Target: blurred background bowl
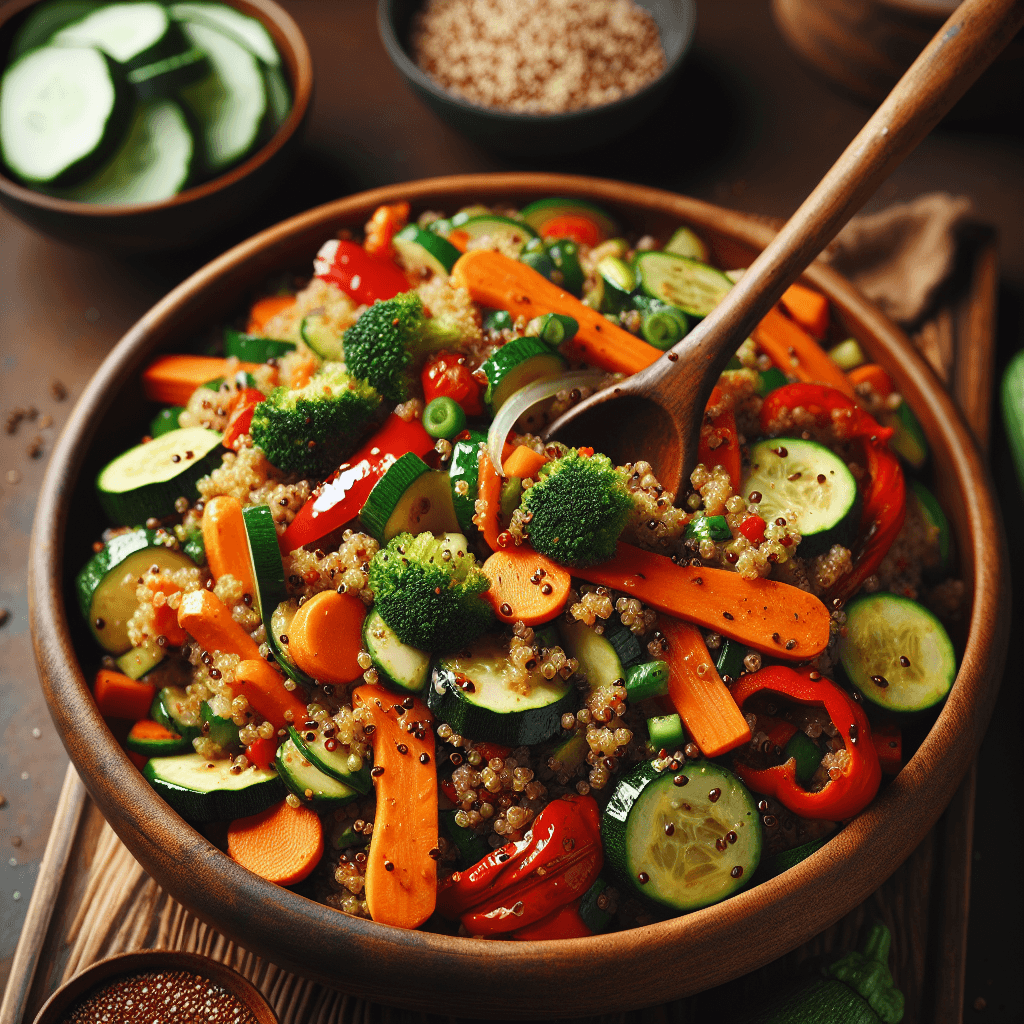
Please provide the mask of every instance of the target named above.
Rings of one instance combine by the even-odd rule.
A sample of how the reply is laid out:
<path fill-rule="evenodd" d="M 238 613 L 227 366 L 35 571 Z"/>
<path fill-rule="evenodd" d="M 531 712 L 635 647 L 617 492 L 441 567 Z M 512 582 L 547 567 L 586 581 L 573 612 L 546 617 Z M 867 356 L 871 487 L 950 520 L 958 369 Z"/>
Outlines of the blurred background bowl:
<path fill-rule="evenodd" d="M 731 268 L 747 266 L 775 233 L 758 218 L 657 189 L 588 177 L 533 173 L 446 176 L 387 186 L 320 206 L 260 233 L 211 262 L 161 300 L 123 337 L 89 383 L 54 450 L 38 500 L 31 544 L 29 594 L 36 659 L 51 716 L 84 784 L 125 845 L 159 884 L 195 914 L 256 955 L 334 988 L 387 1003 L 446 1015 L 526 1019 L 618 1013 L 700 992 L 762 966 L 822 931 L 867 898 L 915 849 L 946 807 L 977 750 L 994 707 L 1009 631 L 1008 569 L 998 511 L 980 455 L 955 405 L 905 335 L 836 272 L 816 262 L 804 279 L 829 297 L 838 328 L 887 369 L 922 423 L 932 454 L 932 488 L 949 516 L 969 607 L 954 638 L 962 660 L 951 694 L 909 761 L 873 803 L 818 851 L 785 873 L 716 905 L 636 929 L 579 939 L 532 942 L 493 942 L 396 928 L 349 916 L 261 879 L 236 863 L 170 809 L 130 761 L 96 707 L 88 683 L 100 654 L 76 604 L 73 579 L 105 525 L 93 487 L 97 471 L 145 429 L 155 410 L 144 399 L 138 375 L 156 353 L 178 351 L 238 314 L 267 279 L 287 271 L 310 275 L 312 259 L 324 240 L 344 229 L 358 233 L 379 204 L 409 201 L 413 219 L 425 209 L 453 213 L 469 203 L 521 205 L 554 195 L 588 200 L 607 210 L 630 235 L 666 238 L 683 222 L 707 242 L 714 264 Z"/>
<path fill-rule="evenodd" d="M 0 163 L 0 202 L 30 226 L 61 240 L 94 249 L 128 253 L 156 252 L 183 248 L 204 241 L 248 213 L 275 188 L 297 156 L 312 95 L 313 79 L 312 61 L 305 39 L 291 16 L 272 0 L 221 0 L 264 23 L 279 51 L 294 101 L 287 118 L 268 141 L 244 161 L 223 174 L 160 202 L 112 205 L 78 202 L 46 195 L 12 180 Z M 0 10 L 0 67 L 6 66 L 7 56 L 17 30 L 35 0 L 10 0 Z"/>
<path fill-rule="evenodd" d="M 693 0 L 635 0 L 657 23 L 666 63 L 661 76 L 634 94 L 608 104 L 564 113 L 532 114 L 515 112 L 473 104 L 445 90 L 414 62 L 408 49 L 411 19 L 424 0 L 378 0 L 378 23 L 382 42 L 393 64 L 413 91 L 439 116 L 476 143 L 501 152 L 540 160 L 585 150 L 605 143 L 634 128 L 657 110 L 681 67 L 692 42 L 696 23 L 696 8 Z"/>

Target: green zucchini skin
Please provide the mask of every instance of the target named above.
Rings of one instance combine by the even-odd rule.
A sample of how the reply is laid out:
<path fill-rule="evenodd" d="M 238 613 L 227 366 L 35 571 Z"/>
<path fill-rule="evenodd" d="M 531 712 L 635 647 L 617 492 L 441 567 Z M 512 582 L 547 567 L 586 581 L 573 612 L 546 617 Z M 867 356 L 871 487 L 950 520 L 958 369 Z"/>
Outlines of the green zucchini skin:
<path fill-rule="evenodd" d="M 326 775 L 347 785 L 361 795 L 369 793 L 373 787 L 369 766 L 365 762 L 359 770 L 353 773 L 346 764 L 348 755 L 342 752 L 328 750 L 325 745 L 325 739 L 318 729 L 297 728 L 292 724 L 289 728 L 289 735 L 296 748 L 315 767 Z"/>
<path fill-rule="evenodd" d="M 328 811 L 357 799 L 362 795 L 349 784 L 324 773 L 301 752 L 290 736 L 279 746 L 274 763 L 284 786 L 304 803 L 318 811 Z"/>
<path fill-rule="evenodd" d="M 428 683 L 431 675 L 431 657 L 430 653 L 402 643 L 375 609 L 371 609 L 363 622 L 363 641 L 381 680 L 385 685 L 400 692 L 421 693 Z"/>
<path fill-rule="evenodd" d="M 480 445 L 486 443 L 486 435 L 477 431 L 469 430 L 469 437 L 455 442 L 449 468 L 449 475 L 455 514 L 463 533 L 468 537 L 472 537 L 478 530 L 473 520 L 478 489 L 478 476 Z M 461 495 L 457 486 L 461 481 L 466 483 L 466 493 Z"/>

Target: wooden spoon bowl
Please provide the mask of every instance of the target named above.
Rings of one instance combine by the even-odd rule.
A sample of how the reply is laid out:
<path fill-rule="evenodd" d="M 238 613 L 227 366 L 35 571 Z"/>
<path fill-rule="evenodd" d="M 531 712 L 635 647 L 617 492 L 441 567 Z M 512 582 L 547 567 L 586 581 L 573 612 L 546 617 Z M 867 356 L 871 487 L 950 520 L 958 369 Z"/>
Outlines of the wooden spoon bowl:
<path fill-rule="evenodd" d="M 246 948 L 284 967 L 356 995 L 434 1013 L 497 1018 L 565 1017 L 634 1009 L 695 993 L 747 972 L 787 952 L 839 919 L 874 891 L 916 847 L 950 800 L 981 741 L 992 710 L 1008 642 L 1008 572 L 998 511 L 981 458 L 955 406 L 903 334 L 834 271 L 814 264 L 804 279 L 830 297 L 839 330 L 858 339 L 868 354 L 887 368 L 923 424 L 933 454 L 934 488 L 950 519 L 970 609 L 957 642 L 962 664 L 948 701 L 910 761 L 869 808 L 815 854 L 781 876 L 708 909 L 625 932 L 550 942 L 488 942 L 396 929 L 349 917 L 258 878 L 236 864 L 169 809 L 136 770 L 95 707 L 88 686 L 99 656 L 76 606 L 71 582 L 104 525 L 91 490 L 96 470 L 144 431 L 151 411 L 140 397 L 139 371 L 157 352 L 173 350 L 240 311 L 266 276 L 291 268 L 306 273 L 321 242 L 343 227 L 358 230 L 379 203 L 409 200 L 415 216 L 424 209 L 452 211 L 471 202 L 520 204 L 552 195 L 585 198 L 608 209 L 628 232 L 666 238 L 677 224 L 687 223 L 707 241 L 717 266 L 747 266 L 774 233 L 754 218 L 656 189 L 562 174 L 503 174 L 449 177 L 389 186 L 319 207 L 255 236 L 205 267 L 169 294 L 133 327 L 105 360 L 78 403 L 52 457 L 37 507 L 30 557 L 30 596 L 34 643 L 43 686 L 57 730 L 91 794 L 122 840 L 156 880 L 193 912 Z"/>

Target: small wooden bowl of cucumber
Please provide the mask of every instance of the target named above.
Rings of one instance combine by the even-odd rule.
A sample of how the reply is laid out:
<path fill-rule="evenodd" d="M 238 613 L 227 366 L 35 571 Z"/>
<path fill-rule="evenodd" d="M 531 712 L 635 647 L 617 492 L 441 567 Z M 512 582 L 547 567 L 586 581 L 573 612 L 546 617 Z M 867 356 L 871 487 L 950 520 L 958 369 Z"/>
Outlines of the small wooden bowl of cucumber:
<path fill-rule="evenodd" d="M 41 0 L 12 0 L 0 15 L 0 202 L 24 221 L 52 236 L 89 247 L 125 252 L 165 251 L 194 244 L 245 214 L 274 187 L 295 157 L 312 90 L 312 65 L 307 45 L 292 18 L 272 0 Z"/>
<path fill-rule="evenodd" d="M 190 910 L 251 952 L 332 987 L 381 1002 L 445 1015 L 527 1019 L 604 1014 L 656 1004 L 711 988 L 779 957 L 825 929 L 867 898 L 913 852 L 948 804 L 980 745 L 994 705 L 1009 638 L 1009 575 L 999 514 L 980 454 L 958 410 L 904 334 L 826 264 L 808 267 L 803 282 L 829 299 L 829 339 L 854 339 L 866 358 L 884 367 L 917 417 L 930 455 L 915 472 L 948 516 L 951 568 L 964 585 L 963 614 L 952 634 L 951 687 L 942 706 L 928 693 L 914 704 L 931 706 L 905 726 L 905 755 L 886 761 L 896 772 L 871 804 L 814 852 L 762 875 L 726 872 L 739 889 L 722 902 L 627 929 L 567 939 L 494 941 L 355 918 L 254 874 L 223 852 L 227 840 L 203 822 L 228 812 L 207 810 L 209 795 L 228 789 L 221 780 L 185 787 L 167 775 L 161 755 L 160 793 L 132 763 L 90 692 L 98 660 L 95 627 L 109 631 L 114 615 L 104 616 L 97 579 L 109 580 L 111 564 L 128 568 L 110 581 L 131 581 L 142 557 L 155 562 L 151 540 L 142 528 L 119 535 L 128 547 L 104 561 L 91 545 L 109 523 L 97 496 L 97 476 L 115 461 L 123 472 L 126 438 L 159 433 L 151 424 L 158 405 L 176 401 L 155 366 L 172 361 L 186 340 L 239 321 L 253 295 L 279 272 L 311 274 L 313 260 L 353 288 L 356 275 L 335 256 L 355 257 L 335 236 L 342 228 L 357 232 L 381 204 L 409 203 L 412 223 L 425 211 L 441 211 L 468 235 L 475 229 L 471 206 L 603 210 L 625 239 L 644 236 L 705 245 L 702 275 L 748 266 L 773 233 L 754 217 L 639 185 L 559 174 L 499 173 L 427 179 L 379 188 L 318 207 L 246 240 L 182 283 L 125 335 L 92 378 L 53 452 L 37 505 L 30 557 L 29 595 L 36 657 L 51 717 L 85 785 L 121 839 L 157 882 Z M 254 505 L 244 526 L 255 559 L 277 571 L 281 564 L 270 509 Z M 848 620 L 851 632 L 900 615 L 901 599 L 890 593 L 881 609 L 872 593 Z M 716 804 L 726 791 L 692 759 L 682 784 Z M 101 486 L 119 493 L 121 522 L 133 522 L 153 504 L 152 494 L 138 508 L 124 505 L 126 491 L 105 475 Z M 302 789 L 326 800 L 340 783 L 319 770 Z M 407 689 L 428 685 L 422 660 L 402 666 Z M 206 382 L 214 357 L 188 356 L 196 384 Z M 553 686 L 541 711 L 561 717 L 563 692 Z M 324 535 L 303 533 L 312 517 L 282 544 L 302 547 Z M 892 700 L 871 680 L 861 682 L 866 702 Z M 509 726 L 534 728 L 541 716 L 502 714 Z M 177 786 L 195 806 L 171 806 L 162 796 Z M 153 717 L 189 725 L 160 699 Z M 317 529 L 343 528 L 353 510 L 332 521 L 329 507 Z M 419 256 L 426 262 L 444 251 L 425 236 Z M 454 455 L 450 484 L 458 494 L 465 467 Z M 303 769 L 326 763 L 312 739 Z M 504 224 L 525 235 L 523 224 L 489 215 L 491 233 Z M 655 255 L 670 263 L 694 263 L 675 248 Z M 184 456 L 204 457 L 199 427 Z M 282 742 L 282 763 L 292 768 L 299 757 Z M 83 580 L 88 585 L 89 617 L 79 611 Z M 457 698 L 447 683 L 428 700 Z M 533 736 L 518 731 L 501 743 L 532 742 Z M 140 446 L 147 450 L 187 428 L 180 428 Z M 939 647 L 930 634 L 920 639 L 921 651 Z M 608 849 L 622 851 L 615 831 Z M 163 486 L 151 475 L 144 486 Z"/>

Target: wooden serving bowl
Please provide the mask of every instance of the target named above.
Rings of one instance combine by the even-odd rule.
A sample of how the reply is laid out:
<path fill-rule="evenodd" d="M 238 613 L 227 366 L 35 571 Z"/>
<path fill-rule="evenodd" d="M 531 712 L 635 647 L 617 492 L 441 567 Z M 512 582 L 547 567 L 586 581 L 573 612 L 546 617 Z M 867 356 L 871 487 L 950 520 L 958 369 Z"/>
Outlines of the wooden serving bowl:
<path fill-rule="evenodd" d="M 249 212 L 274 189 L 296 158 L 312 96 L 313 78 L 312 61 L 305 39 L 291 16 L 273 0 L 221 0 L 262 22 L 270 33 L 281 56 L 283 68 L 293 94 L 292 108 L 284 122 L 267 142 L 237 166 L 220 175 L 159 202 L 131 204 L 95 204 L 56 198 L 32 189 L 7 176 L 0 162 L 0 202 L 23 221 L 57 239 L 93 249 L 125 253 L 156 252 L 183 248 L 208 239 Z M 24 12 L 38 0 L 9 0 L 0 9 L 0 67 L 5 67 L 8 49 Z"/>
<path fill-rule="evenodd" d="M 920 419 L 932 448 L 936 490 L 950 519 L 971 609 L 957 643 L 963 662 L 948 701 L 911 760 L 871 806 L 813 856 L 787 872 L 716 906 L 631 931 L 543 943 L 484 941 L 405 931 L 344 915 L 256 877 L 227 858 L 158 798 L 114 739 L 91 697 L 87 678 L 99 657 L 75 603 L 70 584 L 104 525 L 91 488 L 96 470 L 145 431 L 147 416 L 139 385 L 139 371 L 157 352 L 178 350 L 190 338 L 236 314 L 265 276 L 285 268 L 308 269 L 319 244 L 341 227 L 359 228 L 379 203 L 408 199 L 414 210 L 453 210 L 471 201 L 522 203 L 552 194 L 586 198 L 608 209 L 630 230 L 665 238 L 678 223 L 690 224 L 709 242 L 715 262 L 727 267 L 745 266 L 773 233 L 754 218 L 666 192 L 603 180 L 550 174 L 504 173 L 447 177 L 381 188 L 316 208 L 253 237 L 203 268 L 156 305 L 114 348 L 84 392 L 53 454 L 37 507 L 30 557 L 30 607 L 36 655 L 51 714 L 85 785 L 125 844 L 160 884 L 196 914 L 246 947 L 286 968 L 343 990 L 387 1003 L 455 1015 L 525 1018 L 575 1016 L 637 1008 L 698 992 L 765 964 L 823 930 L 874 891 L 912 851 L 946 807 L 980 743 L 993 707 L 1008 640 L 1008 574 L 1000 519 L 981 458 L 954 404 L 901 332 L 833 271 L 815 264 L 805 278 L 828 295 L 845 329 L 891 372 Z"/>

